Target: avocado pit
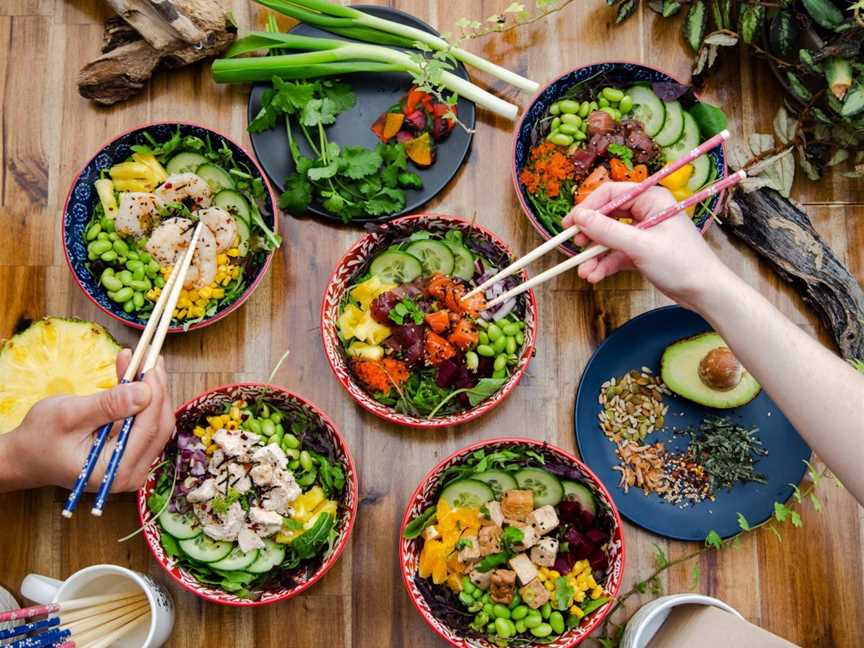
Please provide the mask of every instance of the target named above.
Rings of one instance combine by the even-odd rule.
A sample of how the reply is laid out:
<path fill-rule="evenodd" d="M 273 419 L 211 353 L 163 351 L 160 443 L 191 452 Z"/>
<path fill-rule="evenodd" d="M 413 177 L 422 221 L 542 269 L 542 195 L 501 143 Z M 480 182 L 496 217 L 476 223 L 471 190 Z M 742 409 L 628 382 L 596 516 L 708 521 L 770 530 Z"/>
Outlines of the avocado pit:
<path fill-rule="evenodd" d="M 707 387 L 719 391 L 730 391 L 739 385 L 743 375 L 743 367 L 729 348 L 725 346 L 720 346 L 709 351 L 701 360 L 698 366 L 698 374 L 700 379 Z"/>

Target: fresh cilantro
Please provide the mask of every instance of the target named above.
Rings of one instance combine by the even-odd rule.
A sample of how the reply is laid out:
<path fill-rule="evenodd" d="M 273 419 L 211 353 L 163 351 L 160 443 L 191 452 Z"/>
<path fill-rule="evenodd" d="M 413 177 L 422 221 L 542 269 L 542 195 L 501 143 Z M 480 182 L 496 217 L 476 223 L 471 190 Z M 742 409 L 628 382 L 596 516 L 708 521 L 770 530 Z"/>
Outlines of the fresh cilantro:
<path fill-rule="evenodd" d="M 555 579 L 554 587 L 555 585 L 553 603 L 553 607 L 558 610 L 565 610 L 569 608 L 575 595 L 575 591 L 564 576 L 560 576 Z"/>
<path fill-rule="evenodd" d="M 366 177 L 375 173 L 381 167 L 383 160 L 378 152 L 361 147 L 346 147 L 342 153 L 341 159 L 344 164 L 343 174 L 354 180 Z"/>
<path fill-rule="evenodd" d="M 411 188 L 419 190 L 423 189 L 423 184 L 422 180 L 418 174 L 411 172 L 403 172 L 398 175 L 398 185 L 404 188 Z"/>
<path fill-rule="evenodd" d="M 633 156 L 633 151 L 625 145 L 616 143 L 611 143 L 608 147 L 608 152 L 617 157 L 623 162 L 628 169 L 632 170 L 633 166 L 632 162 Z"/>
<path fill-rule="evenodd" d="M 392 321 L 401 326 L 405 323 L 405 318 L 410 316 L 416 325 L 422 324 L 424 320 L 425 315 L 411 298 L 406 297 L 392 308 L 389 313 L 389 317 Z"/>
<path fill-rule="evenodd" d="M 508 526 L 502 533 L 500 537 L 500 542 L 503 549 L 510 553 L 518 553 L 514 545 L 520 543 L 524 538 L 524 534 L 522 530 L 513 526 Z"/>
<path fill-rule="evenodd" d="M 304 174 L 294 173 L 285 180 L 285 191 L 280 195 L 279 202 L 279 207 L 293 213 L 304 213 L 311 202 L 313 190 L 310 182 Z"/>
<path fill-rule="evenodd" d="M 467 538 L 462 538 L 456 542 L 455 549 L 456 551 L 460 551 L 467 548 L 472 546 L 472 541 Z"/>
<path fill-rule="evenodd" d="M 481 506 L 479 510 L 482 516 L 487 519 L 491 519 L 491 514 L 487 506 L 485 504 Z"/>
<path fill-rule="evenodd" d="M 213 511 L 220 515 L 225 514 L 233 503 L 241 499 L 242 494 L 235 489 L 229 487 L 227 494 L 224 496 L 218 496 L 212 499 L 211 504 Z"/>

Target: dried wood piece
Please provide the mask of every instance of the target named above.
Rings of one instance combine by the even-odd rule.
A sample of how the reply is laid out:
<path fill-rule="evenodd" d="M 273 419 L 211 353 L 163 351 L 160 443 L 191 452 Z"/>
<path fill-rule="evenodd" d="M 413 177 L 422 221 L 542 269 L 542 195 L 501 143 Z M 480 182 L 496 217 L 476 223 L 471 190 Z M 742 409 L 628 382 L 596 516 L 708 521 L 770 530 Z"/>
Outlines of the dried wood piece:
<path fill-rule="evenodd" d="M 832 333 L 838 349 L 845 358 L 864 358 L 864 291 L 854 277 L 817 233 L 806 213 L 774 190 L 760 189 L 750 193 L 736 192 L 730 203 L 730 217 L 724 224 L 724 228 L 739 238 L 770 262 L 781 277 L 791 284 L 807 303 L 811 305 Z"/>
<path fill-rule="evenodd" d="M 158 50 L 162 50 L 179 47 L 180 43 L 194 44 L 203 40 L 205 36 L 204 32 L 195 25 L 179 6 L 180 3 L 169 0 L 113 0 L 107 0 L 108 4 L 152 46 Z"/>

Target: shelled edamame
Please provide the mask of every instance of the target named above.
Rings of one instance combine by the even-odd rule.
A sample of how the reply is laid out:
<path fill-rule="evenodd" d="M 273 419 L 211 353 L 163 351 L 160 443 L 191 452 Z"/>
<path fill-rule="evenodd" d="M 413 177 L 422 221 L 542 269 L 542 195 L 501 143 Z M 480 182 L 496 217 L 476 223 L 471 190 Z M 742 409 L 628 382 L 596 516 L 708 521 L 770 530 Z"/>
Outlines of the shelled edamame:
<path fill-rule="evenodd" d="M 594 99 L 579 101 L 568 98 L 559 99 L 549 107 L 547 119 L 551 116 L 549 132 L 545 138 L 555 145 L 577 148 L 588 138 L 587 130 L 588 124 L 587 117 L 593 112 L 599 110 L 607 113 L 616 121 L 620 121 L 623 116 L 631 112 L 634 106 L 633 99 L 621 89 L 610 87 L 604 87 L 599 91 Z"/>

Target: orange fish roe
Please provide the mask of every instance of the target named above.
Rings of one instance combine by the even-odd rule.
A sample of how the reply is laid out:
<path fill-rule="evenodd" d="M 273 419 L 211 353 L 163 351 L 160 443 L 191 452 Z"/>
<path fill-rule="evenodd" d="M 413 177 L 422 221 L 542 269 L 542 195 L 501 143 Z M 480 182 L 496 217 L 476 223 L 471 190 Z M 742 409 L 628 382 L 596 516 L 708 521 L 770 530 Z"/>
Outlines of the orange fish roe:
<path fill-rule="evenodd" d="M 551 198 L 557 197 L 560 193 L 561 183 L 565 180 L 572 178 L 574 171 L 573 164 L 566 155 L 566 148 L 545 141 L 531 149 L 529 161 L 525 168 L 520 172 L 520 180 L 525 186 L 529 193 L 537 193 L 542 190 Z"/>
<path fill-rule="evenodd" d="M 357 361 L 353 362 L 353 368 L 357 376 L 373 391 L 388 394 L 393 386 L 399 387 L 407 380 L 410 374 L 407 366 L 403 361 L 387 358 L 382 360 L 366 361 Z"/>

